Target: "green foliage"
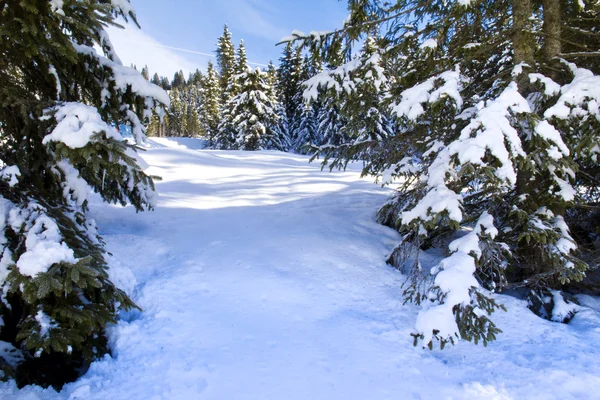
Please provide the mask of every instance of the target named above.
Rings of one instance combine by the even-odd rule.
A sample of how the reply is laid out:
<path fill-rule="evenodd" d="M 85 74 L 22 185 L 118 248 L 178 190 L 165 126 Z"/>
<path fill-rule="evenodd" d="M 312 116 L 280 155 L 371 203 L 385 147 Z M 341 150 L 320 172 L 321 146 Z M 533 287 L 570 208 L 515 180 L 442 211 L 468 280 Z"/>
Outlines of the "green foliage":
<path fill-rule="evenodd" d="M 431 347 L 434 340 L 443 345 L 458 338 L 486 344 L 499 333 L 489 316 L 500 307 L 483 289 L 497 291 L 524 286 L 534 290 L 561 289 L 565 284 L 583 279 L 589 267 L 588 243 L 598 235 L 580 222 L 598 208 L 598 150 L 600 117 L 593 110 L 598 99 L 591 95 L 578 97 L 561 96 L 568 90 L 575 91 L 583 76 L 597 83 L 598 9 L 596 2 L 507 0 L 494 2 L 475 0 L 468 2 L 436 0 L 424 2 L 400 1 L 389 3 L 367 0 L 349 0 L 350 15 L 343 28 L 326 34 L 296 35 L 286 46 L 299 45 L 310 52 L 313 60 L 333 67 L 305 83 L 312 100 L 326 92 L 346 121 L 344 130 L 355 142 L 328 144 L 318 149 L 314 157 L 324 156 L 323 166 L 344 168 L 351 159 L 364 161 L 363 175 L 374 175 L 383 183 L 398 182 L 397 194 L 378 212 L 379 221 L 398 230 L 404 238 L 388 260 L 409 275 L 405 291 L 406 299 L 424 306 L 421 316 L 426 316 L 430 307 L 447 305 L 451 298 L 461 300 L 444 308 L 453 315 L 457 325 L 414 334 Z M 446 258 L 430 273 L 421 269 L 420 250 L 445 250 Z M 443 282 L 445 272 L 469 271 L 474 261 L 474 274 L 466 274 L 453 286 Z M 563 55 L 578 65 L 556 61 Z M 357 55 L 353 48 L 362 42 L 364 47 Z M 472 242 L 466 244 L 461 238 L 472 234 Z M 477 289 L 468 284 L 475 276 Z"/>
<path fill-rule="evenodd" d="M 136 307 L 129 297 L 109 280 L 103 240 L 98 235 L 94 221 L 87 217 L 87 195 L 96 191 L 105 202 L 132 205 L 138 211 L 152 209 L 154 203 L 153 178 L 144 173 L 143 163 L 137 154 L 139 147 L 121 139 L 115 127 L 128 125 L 138 143 L 144 140 L 144 124 L 150 121 L 153 109 L 167 107 L 166 94 L 148 82 L 149 72 L 144 68 L 144 76 L 120 64 L 104 29 L 120 17 L 136 19 L 131 11 L 104 0 L 64 1 L 61 9 L 53 9 L 51 2 L 31 0 L 7 0 L 0 6 L 0 52 L 4 55 L 0 61 L 0 167 L 7 178 L 0 180 L 0 199 L 2 218 L 0 226 L 0 340 L 11 344 L 15 354 L 5 359 L 0 354 L 0 366 L 5 378 L 18 377 L 19 386 L 32 383 L 60 388 L 66 379 L 73 379 L 93 360 L 107 353 L 105 330 L 107 324 L 116 322 L 119 311 Z M 103 50 L 101 56 L 93 50 L 94 45 Z M 52 369 L 55 377 L 51 378 L 47 372 Z"/>

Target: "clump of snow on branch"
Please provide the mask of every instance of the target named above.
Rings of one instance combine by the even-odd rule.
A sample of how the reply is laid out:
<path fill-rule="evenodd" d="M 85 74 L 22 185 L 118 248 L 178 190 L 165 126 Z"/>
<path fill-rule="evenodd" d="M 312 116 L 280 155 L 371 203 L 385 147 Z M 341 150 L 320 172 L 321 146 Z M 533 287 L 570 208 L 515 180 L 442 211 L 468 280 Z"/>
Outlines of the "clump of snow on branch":
<path fill-rule="evenodd" d="M 493 240 L 499 232 L 494 225 L 493 217 L 485 211 L 480 217 L 472 231 L 460 238 L 450 243 L 449 248 L 452 254 L 440 262 L 431 272 L 435 274 L 434 285 L 444 294 L 444 301 L 440 303 L 433 298 L 424 307 L 417 317 L 416 326 L 417 331 L 422 334 L 424 343 L 432 342 L 436 330 L 436 336 L 441 339 L 458 338 L 460 335 L 453 311 L 454 306 L 467 306 L 471 304 L 471 288 L 479 288 L 479 284 L 474 276 L 476 268 L 476 258 L 481 257 L 480 238 L 481 234 L 488 234 Z"/>
<path fill-rule="evenodd" d="M 59 326 L 54 320 L 47 315 L 41 310 L 38 310 L 38 312 L 35 317 L 34 317 L 40 328 L 39 334 L 42 339 L 48 338 L 51 330 Z"/>
<path fill-rule="evenodd" d="M 562 87 L 560 91 L 560 96 L 556 104 L 547 110 L 543 116 L 547 119 L 554 117 L 560 119 L 567 119 L 576 116 L 581 116 L 590 114 L 596 117 L 600 121 L 600 76 L 594 75 L 592 71 L 584 68 L 578 68 L 573 64 L 568 64 L 574 76 L 572 82 Z M 586 105 L 586 110 L 582 107 Z"/>
<path fill-rule="evenodd" d="M 30 203 L 26 208 L 12 208 L 8 213 L 8 218 L 5 223 L 10 225 L 14 231 L 19 232 L 23 228 L 25 235 L 25 251 L 20 257 L 16 265 L 21 274 L 35 278 L 39 274 L 47 271 L 53 264 L 63 262 L 73 263 L 77 261 L 72 250 L 66 244 L 55 221 L 47 215 L 44 208 L 34 203 Z"/>
<path fill-rule="evenodd" d="M 52 11 L 56 13 L 57 14 L 64 16 L 65 15 L 63 10 L 62 8 L 64 4 L 64 1 L 62 0 L 50 0 L 50 4 Z"/>
<path fill-rule="evenodd" d="M 500 180 L 515 184 L 517 176 L 513 163 L 511 159 L 518 155 L 524 155 L 522 144 L 517 131 L 511 124 L 510 116 L 517 113 L 530 112 L 530 107 L 526 99 L 521 96 L 518 90 L 517 84 L 513 82 L 502 92 L 498 98 L 486 103 L 479 103 L 477 107 L 478 110 L 468 126 L 464 128 L 458 140 L 450 145 L 448 149 L 451 155 L 457 155 L 462 164 L 470 163 L 477 165 L 485 165 L 484 158 L 487 150 L 500 162 L 501 167 L 495 169 L 495 174 Z"/>
<path fill-rule="evenodd" d="M 134 13 L 134 9 L 129 0 L 111 0 L 111 3 L 113 7 L 117 10 L 121 12 L 125 15 L 128 15 Z"/>
<path fill-rule="evenodd" d="M 488 165 L 483 161 L 488 151 L 500 162 L 500 167 L 495 167 L 494 174 L 503 182 L 510 186 L 515 185 L 517 176 L 512 159 L 518 155 L 524 155 L 518 133 L 511 124 L 510 117 L 513 113 L 530 111 L 528 102 L 519 94 L 516 83 L 511 83 L 498 98 L 486 103 L 479 103 L 470 124 L 463 129 L 459 138 L 445 147 L 438 147 L 441 149 L 436 158 L 428 169 L 426 181 L 430 191 L 413 208 L 402 213 L 402 224 L 408 224 L 417 219 L 428 221 L 436 214 L 446 211 L 451 219 L 458 222 L 462 220 L 461 202 L 462 196 L 449 189 L 446 184 L 447 176 L 453 172 L 455 167 L 453 159 L 456 155 L 461 164 Z M 399 116 L 404 116 L 410 119 L 416 118 L 425 112 L 421 104 L 438 100 L 444 92 L 441 88 L 448 86 L 455 102 L 460 98 L 457 87 L 459 80 L 458 74 L 447 75 L 446 84 L 433 92 L 433 81 L 424 83 L 414 90 L 407 94 L 395 109 Z"/>
<path fill-rule="evenodd" d="M 73 149 L 85 147 L 92 140 L 92 136 L 103 131 L 107 139 L 123 140 L 116 128 L 106 123 L 102 118 L 95 107 L 75 102 L 68 102 L 49 109 L 47 113 L 55 112 L 54 117 L 58 123 L 52 132 L 43 139 L 43 143 L 47 144 L 51 142 L 61 142 Z"/>
<path fill-rule="evenodd" d="M 463 100 L 460 94 L 461 83 L 460 70 L 458 65 L 455 70 L 447 71 L 435 76 L 420 84 L 414 86 L 402 92 L 400 101 L 392 107 L 392 112 L 401 118 L 405 117 L 411 120 L 415 120 L 425 112 L 423 105 L 429 103 L 433 103 L 444 98 L 451 98 L 455 103 L 457 109 L 462 108 Z"/>
<path fill-rule="evenodd" d="M 81 206 L 89 197 L 93 191 L 92 189 L 83 178 L 81 178 L 78 170 L 74 168 L 68 160 L 61 160 L 56 164 L 55 170 L 57 173 L 61 173 L 64 177 L 64 182 L 62 183 L 63 189 L 63 195 L 66 199 L 70 198 L 74 201 L 76 205 Z"/>
<path fill-rule="evenodd" d="M 370 73 L 368 77 L 373 83 L 378 90 L 386 84 L 387 80 L 385 76 L 384 70 L 381 66 L 381 53 L 375 52 L 371 55 L 364 58 L 356 58 L 338 67 L 331 70 L 324 71 L 307 80 L 303 85 L 305 89 L 303 96 L 307 102 L 317 99 L 321 90 L 326 91 L 331 90 L 337 94 L 344 93 L 350 94 L 354 92 L 358 84 L 363 83 L 355 74 L 356 70 L 368 69 Z"/>
<path fill-rule="evenodd" d="M 0 170 L 0 178 L 6 181 L 11 187 L 15 186 L 18 182 L 18 177 L 22 175 L 21 174 L 19 168 L 16 166 L 7 166 Z"/>

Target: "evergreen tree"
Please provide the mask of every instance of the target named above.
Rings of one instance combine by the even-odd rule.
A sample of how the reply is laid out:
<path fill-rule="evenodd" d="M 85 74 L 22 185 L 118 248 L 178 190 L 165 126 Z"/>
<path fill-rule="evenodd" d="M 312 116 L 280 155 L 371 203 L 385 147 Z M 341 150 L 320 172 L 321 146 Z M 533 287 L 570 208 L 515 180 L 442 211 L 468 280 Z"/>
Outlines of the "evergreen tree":
<path fill-rule="evenodd" d="M 243 91 L 249 67 L 244 43 L 242 39 L 238 48 L 234 62 L 233 72 L 230 76 L 229 83 L 226 90 L 228 94 L 229 100 L 222 104 L 221 113 L 221 119 L 219 125 L 219 132 L 216 141 L 216 147 L 222 149 L 227 149 L 240 147 L 237 143 L 237 137 L 238 133 L 235 127 L 235 120 L 237 116 L 236 112 L 237 100 L 233 100 Z"/>
<path fill-rule="evenodd" d="M 66 379 L 73 379 L 94 359 L 101 357 L 108 351 L 105 332 L 106 325 L 116 320 L 118 310 L 136 307 L 127 295 L 109 280 L 104 247 L 93 222 L 87 215 L 89 194 L 96 191 L 106 203 L 132 204 L 138 211 L 152 208 L 154 196 L 152 179 L 143 172 L 136 151 L 137 147 L 123 140 L 115 128 L 121 124 L 129 125 L 138 143 L 144 140 L 143 121 L 151 116 L 152 107 L 169 104 L 167 95 L 130 68 L 124 67 L 115 53 L 105 29 L 120 16 L 135 19 L 128 2 L 84 1 L 56 2 L 25 0 L 4 1 L 0 16 L 1 54 L 0 147 L 1 173 L 0 192 L 3 210 L 0 270 L 0 338 L 1 344 L 0 365 L 4 378 L 17 376 L 19 386 L 32 383 L 60 387 Z"/>
<path fill-rule="evenodd" d="M 307 154 L 322 144 L 323 139 L 319 130 L 318 115 L 320 111 L 321 105 L 318 94 L 310 99 L 305 100 L 302 88 L 300 86 L 293 101 L 297 105 L 297 109 L 295 113 L 295 122 L 292 126 L 292 135 L 293 147 L 295 151 L 301 154 Z M 309 58 L 305 58 L 302 63 L 299 78 L 299 82 L 307 82 L 319 69 L 317 63 L 313 63 Z"/>
<path fill-rule="evenodd" d="M 335 148 L 337 146 L 347 143 L 349 140 L 345 132 L 347 123 L 340 110 L 333 98 L 327 98 L 322 107 L 318 116 L 318 129 L 322 136 L 322 145 Z"/>
<path fill-rule="evenodd" d="M 170 106 L 168 114 L 167 136 L 180 137 L 184 135 L 186 112 L 187 112 L 185 102 L 183 102 L 180 90 L 176 87 L 169 92 L 170 102 Z"/>
<path fill-rule="evenodd" d="M 168 78 L 164 77 L 162 77 L 160 86 L 165 90 L 171 90 L 171 84 Z"/>
<path fill-rule="evenodd" d="M 282 149 L 283 145 L 278 132 L 272 130 L 278 118 L 275 106 L 268 94 L 270 89 L 267 82 L 267 75 L 258 69 L 250 69 L 239 77 L 240 91 L 230 102 L 230 113 L 232 117 L 232 127 L 235 133 L 234 148 L 251 151 L 265 149 Z"/>
<path fill-rule="evenodd" d="M 402 180 L 398 194 L 378 213 L 382 222 L 400 230 L 403 240 L 389 260 L 407 272 L 411 279 L 405 291 L 408 299 L 423 305 L 414 339 L 431 347 L 438 342 L 442 346 L 459 338 L 487 343 L 500 331 L 489 318 L 500 306 L 489 295 L 489 290 L 500 291 L 508 287 L 528 287 L 533 311 L 552 320 L 566 320 L 570 317 L 553 310 L 550 289 L 561 289 L 565 283 L 582 279 L 589 266 L 581 259 L 576 238 L 570 234 L 570 211 L 589 207 L 589 188 L 583 186 L 582 166 L 597 165 L 600 117 L 594 110 L 600 96 L 587 89 L 600 83 L 600 78 L 594 74 L 597 41 L 593 40 L 598 24 L 589 33 L 580 54 L 566 54 L 579 65 L 558 61 L 569 38 L 588 18 L 598 18 L 597 2 L 548 0 L 539 3 L 528 0 L 489 2 L 484 0 L 415 2 L 402 0 L 391 5 L 372 0 L 349 2 L 350 16 L 343 29 L 316 37 L 296 35 L 296 39 L 312 50 L 315 59 L 334 63 L 341 53 L 352 54 L 352 46 L 364 40 L 366 48 L 360 56 L 309 81 L 307 92 L 331 91 L 351 121 L 383 98 L 395 116 L 399 134 L 381 136 L 332 150 L 333 165 L 343 166 L 349 159 L 362 158 L 366 161 L 365 174 L 389 174 Z M 423 270 L 418 250 L 445 245 L 449 255 L 429 271 Z M 370 36 L 379 31 L 383 34 L 371 49 Z M 372 121 L 379 121 L 388 112 L 379 108 Z M 585 182 L 597 188 L 599 183 Z"/>
<path fill-rule="evenodd" d="M 300 154 L 307 154 L 312 152 L 313 148 L 321 145 L 321 139 L 319 133 L 319 127 L 317 119 L 317 114 L 312 104 L 305 104 L 304 102 L 300 102 L 297 114 L 299 116 L 297 125 L 294 128 L 295 140 L 293 148 Z"/>
<path fill-rule="evenodd" d="M 215 144 L 215 139 L 218 132 L 220 117 L 220 103 L 219 105 L 220 93 L 219 78 L 212 62 L 209 62 L 207 71 L 203 81 L 201 122 L 203 128 L 208 135 L 209 145 L 212 148 Z"/>
<path fill-rule="evenodd" d="M 287 151 L 292 148 L 285 114 L 285 110 L 281 101 L 281 94 L 278 88 L 278 73 L 272 61 L 270 61 L 266 71 L 267 83 L 269 90 L 268 95 L 274 105 L 276 113 L 278 117 L 276 121 L 272 124 L 271 130 L 275 132 L 275 136 L 279 138 L 278 141 L 282 145 L 278 149 L 283 151 Z"/>
<path fill-rule="evenodd" d="M 246 50 L 243 39 L 241 40 L 236 53 L 235 63 L 233 71 L 234 72 L 229 82 L 228 91 L 231 96 L 235 96 L 241 92 L 242 88 L 242 75 L 245 75 L 248 71 L 249 68 Z"/>
<path fill-rule="evenodd" d="M 142 70 L 141 74 L 146 80 L 150 80 L 149 71 L 147 64 Z"/>
<path fill-rule="evenodd" d="M 219 73 L 220 79 L 221 104 L 225 104 L 232 97 L 227 90 L 234 70 L 235 62 L 235 48 L 232 39 L 232 35 L 225 24 L 223 35 L 218 39 L 216 52 L 217 68 Z"/>
<path fill-rule="evenodd" d="M 271 59 L 268 65 L 267 70 L 266 68 L 267 83 L 270 89 L 269 94 L 273 101 L 277 101 L 278 95 L 278 80 L 277 71 Z"/>
<path fill-rule="evenodd" d="M 302 90 L 301 86 L 302 62 L 301 49 L 288 43 L 283 52 L 278 70 L 278 81 L 277 88 L 280 94 L 280 101 L 285 113 L 283 123 L 287 128 L 289 132 L 290 140 L 295 140 L 294 127 L 298 125 L 300 117 L 298 113 L 302 109 L 300 105 L 302 101 L 301 94 Z"/>
<path fill-rule="evenodd" d="M 176 72 L 170 86 L 174 89 L 179 89 L 185 86 L 186 85 L 186 81 L 184 76 L 183 71 L 179 70 L 181 71 Z"/>
<path fill-rule="evenodd" d="M 184 123 L 185 129 L 184 127 L 185 137 L 197 137 L 200 133 L 200 126 L 199 117 L 195 107 L 193 105 L 189 105 L 186 109 L 186 118 Z"/>
<path fill-rule="evenodd" d="M 159 73 L 155 73 L 152 78 L 151 81 L 152 84 L 159 86 L 161 86 L 161 80 L 158 74 Z"/>

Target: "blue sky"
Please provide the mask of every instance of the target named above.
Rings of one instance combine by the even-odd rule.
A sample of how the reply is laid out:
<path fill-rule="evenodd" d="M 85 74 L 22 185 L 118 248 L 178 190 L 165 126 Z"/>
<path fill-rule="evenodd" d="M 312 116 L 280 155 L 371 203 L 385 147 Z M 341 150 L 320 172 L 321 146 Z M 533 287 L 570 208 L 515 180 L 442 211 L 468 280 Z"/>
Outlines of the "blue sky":
<path fill-rule="evenodd" d="M 245 41 L 250 61 L 260 64 L 267 64 L 271 58 L 276 63 L 280 55 L 281 47 L 274 46 L 278 41 L 295 29 L 304 31 L 333 29 L 341 25 L 347 14 L 345 1 L 330 0 L 148 0 L 130 0 L 135 7 L 142 32 L 130 26 L 123 33 L 111 28 L 109 32 L 119 55 L 125 64 L 134 63 L 140 67 L 147 63 L 152 71 L 171 76 L 178 68 L 188 72 L 197 68 L 205 69 L 209 57 L 171 48 L 177 48 L 195 52 L 213 54 L 217 38 L 222 34 L 224 23 L 228 24 L 236 44 L 242 39 Z"/>

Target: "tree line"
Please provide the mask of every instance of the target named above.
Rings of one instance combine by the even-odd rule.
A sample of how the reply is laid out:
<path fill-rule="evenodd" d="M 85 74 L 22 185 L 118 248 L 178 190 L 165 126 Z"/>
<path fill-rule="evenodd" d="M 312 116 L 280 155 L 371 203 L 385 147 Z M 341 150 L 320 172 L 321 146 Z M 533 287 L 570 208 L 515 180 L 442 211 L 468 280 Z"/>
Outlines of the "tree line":
<path fill-rule="evenodd" d="M 205 72 L 198 70 L 186 77 L 182 71 L 176 72 L 172 80 L 155 74 L 151 77 L 147 67 L 142 68 L 142 74 L 149 80 L 169 92 L 171 104 L 167 114 L 161 117 L 155 114 L 148 125 L 148 136 L 203 137 L 207 139 L 210 147 L 220 149 L 243 149 L 247 150 L 272 149 L 297 152 L 305 154 L 320 146 L 335 146 L 354 140 L 360 140 L 361 135 L 351 137 L 346 133 L 348 121 L 342 115 L 339 105 L 324 97 L 312 102 L 305 101 L 303 83 L 324 70 L 334 68 L 334 64 L 328 63 L 324 68 L 323 63 L 312 59 L 303 53 L 301 47 L 290 44 L 284 46 L 278 68 L 271 61 L 267 68 L 250 68 L 243 40 L 235 49 L 229 29 L 225 26 L 222 36 L 218 39 L 216 53 L 216 66 L 211 60 Z M 364 116 L 370 121 L 364 127 L 363 135 L 370 130 L 369 135 L 388 135 L 392 130 L 389 116 L 378 108 L 379 95 L 375 87 L 369 100 L 371 104 Z"/>

